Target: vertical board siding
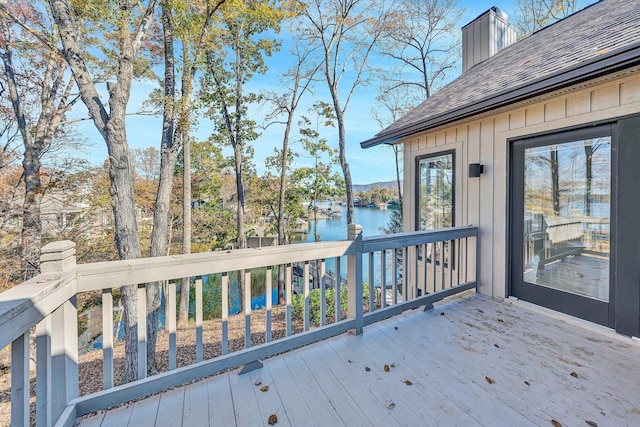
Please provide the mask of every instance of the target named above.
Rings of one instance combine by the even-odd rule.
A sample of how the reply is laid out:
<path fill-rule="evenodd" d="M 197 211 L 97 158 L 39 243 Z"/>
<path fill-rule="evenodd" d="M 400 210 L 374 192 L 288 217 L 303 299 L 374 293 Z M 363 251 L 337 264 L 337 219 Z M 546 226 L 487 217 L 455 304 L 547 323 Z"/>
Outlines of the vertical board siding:
<path fill-rule="evenodd" d="M 452 126 L 436 129 L 430 132 L 410 136 L 405 143 L 404 211 L 411 213 L 405 216 L 403 223 L 406 231 L 416 230 L 415 213 L 416 209 L 415 180 L 418 172 L 415 168 L 415 157 L 432 153 L 451 148 L 456 149 L 456 192 L 455 225 L 479 225 L 481 237 L 481 276 L 478 283 L 481 292 L 497 296 L 506 296 L 507 258 L 503 255 L 507 253 L 508 211 L 508 187 L 509 153 L 508 140 L 539 133 L 556 131 L 638 113 L 640 109 L 640 80 L 637 73 L 619 79 L 591 86 L 581 85 L 524 106 L 515 107 L 481 119 L 477 118 Z M 455 274 L 465 276 L 475 274 L 475 259 L 466 258 L 467 247 L 462 242 L 457 249 L 463 256 Z M 485 173 L 479 178 L 468 178 L 468 163 L 480 163 L 485 165 Z M 433 279 L 433 263 L 427 263 L 429 282 Z"/>

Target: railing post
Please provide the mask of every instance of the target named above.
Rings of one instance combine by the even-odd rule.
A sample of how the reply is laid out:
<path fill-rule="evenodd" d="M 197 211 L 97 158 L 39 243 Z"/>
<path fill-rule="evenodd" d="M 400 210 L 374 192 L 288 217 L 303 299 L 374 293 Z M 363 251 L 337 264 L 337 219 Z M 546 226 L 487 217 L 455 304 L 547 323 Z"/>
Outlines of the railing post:
<path fill-rule="evenodd" d="M 347 312 L 348 318 L 356 318 L 356 324 L 355 331 L 356 335 L 362 334 L 363 328 L 363 286 L 362 282 L 363 278 L 362 265 L 362 226 L 357 224 L 349 224 L 347 236 L 348 240 L 354 241 L 351 252 L 347 258 Z"/>
<path fill-rule="evenodd" d="M 78 347 L 76 299 L 74 296 L 71 300 L 67 301 L 51 314 L 51 381 L 52 385 L 51 394 L 51 414 L 53 420 L 57 420 L 66 407 L 67 403 L 79 395 L 78 378 Z M 70 241 L 60 241 L 47 244 L 41 250 L 41 273 L 48 273 L 61 272 L 73 269 L 76 264 L 76 256 L 75 243 Z"/>

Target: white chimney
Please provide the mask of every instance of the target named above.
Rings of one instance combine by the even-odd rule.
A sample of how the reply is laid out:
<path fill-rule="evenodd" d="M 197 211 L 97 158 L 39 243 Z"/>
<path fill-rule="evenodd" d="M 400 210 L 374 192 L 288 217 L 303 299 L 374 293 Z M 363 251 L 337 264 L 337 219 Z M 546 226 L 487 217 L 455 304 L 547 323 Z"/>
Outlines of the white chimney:
<path fill-rule="evenodd" d="M 493 7 L 462 28 L 462 69 L 463 73 L 470 69 L 475 65 L 487 59 L 517 41 L 517 34 L 515 28 L 508 24 L 508 15 L 497 7 Z"/>

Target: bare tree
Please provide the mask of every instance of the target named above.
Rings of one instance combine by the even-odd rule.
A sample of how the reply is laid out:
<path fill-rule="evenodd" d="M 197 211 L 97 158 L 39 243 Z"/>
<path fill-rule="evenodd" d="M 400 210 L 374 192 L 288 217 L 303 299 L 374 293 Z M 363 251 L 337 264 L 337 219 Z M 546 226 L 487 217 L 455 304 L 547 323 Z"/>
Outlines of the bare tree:
<path fill-rule="evenodd" d="M 381 54 L 390 58 L 397 64 L 392 72 L 385 70 L 386 91 L 405 86 L 413 87 L 422 93 L 422 99 L 428 99 L 437 88 L 450 76 L 450 72 L 457 69 L 460 57 L 460 38 L 458 25 L 464 11 L 456 0 L 403 0 L 394 13 L 393 25 L 385 25 L 381 45 Z"/>
<path fill-rule="evenodd" d="M 62 129 L 65 116 L 79 98 L 71 93 L 75 85 L 73 79 L 66 74 L 67 65 L 61 56 L 40 45 L 26 28 L 31 28 L 38 31 L 41 37 L 53 46 L 59 40 L 54 32 L 46 31 L 48 24 L 45 14 L 38 10 L 33 4 L 18 0 L 10 3 L 6 0 L 1 0 L 0 5 L 0 54 L 4 66 L 0 74 L 0 81 L 6 84 L 8 95 L 12 105 L 16 124 L 21 136 L 24 148 L 23 167 L 25 190 L 22 217 L 21 252 L 21 280 L 25 281 L 40 273 L 40 253 L 42 230 L 40 207 L 45 188 L 42 181 L 42 156 Z M 17 63 L 13 59 L 14 50 L 19 50 L 21 58 Z M 29 62 L 29 70 L 18 70 L 19 64 Z M 24 26 L 17 25 L 20 21 Z M 17 31 L 11 31 L 12 26 Z"/>
<path fill-rule="evenodd" d="M 146 180 L 151 181 L 156 181 L 159 179 L 160 167 L 160 151 L 156 148 L 152 146 L 144 148 L 132 150 L 137 174 Z"/>
<path fill-rule="evenodd" d="M 374 50 L 389 21 L 389 9 L 385 1 L 367 0 L 310 0 L 303 12 L 306 23 L 301 30 L 300 38 L 317 51 L 334 109 L 338 128 L 339 158 L 344 178 L 347 203 L 347 223 L 352 225 L 354 205 L 351 173 L 346 157 L 346 139 L 345 114 L 353 95 L 359 87 L 366 83 L 372 70 L 369 61 Z"/>
<path fill-rule="evenodd" d="M 586 0 L 518 0 L 514 14 L 515 18 L 512 24 L 516 27 L 519 39 L 526 37 L 552 23 L 556 21 L 564 18 L 574 13 L 592 1 Z"/>
<path fill-rule="evenodd" d="M 104 139 L 108 150 L 109 161 L 110 192 L 112 199 L 116 238 L 116 245 L 120 259 L 140 258 L 141 254 L 138 232 L 133 184 L 133 164 L 127 140 L 125 121 L 126 109 L 136 68 L 136 62 L 151 25 L 157 0 L 151 0 L 136 2 L 121 2 L 121 7 L 114 8 L 109 15 L 104 17 L 114 28 L 112 34 L 115 39 L 116 51 L 114 56 L 116 63 L 115 81 L 107 85 L 109 96 L 108 108 L 103 102 L 85 58 L 88 53 L 86 46 L 80 46 L 78 32 L 79 26 L 66 0 L 49 0 L 55 22 L 62 44 L 62 49 L 49 45 L 51 50 L 64 56 L 79 89 L 81 97 L 95 126 Z M 121 289 L 124 298 L 125 348 L 125 367 L 122 382 L 128 382 L 138 378 L 137 325 L 137 290 L 135 286 L 126 286 Z"/>

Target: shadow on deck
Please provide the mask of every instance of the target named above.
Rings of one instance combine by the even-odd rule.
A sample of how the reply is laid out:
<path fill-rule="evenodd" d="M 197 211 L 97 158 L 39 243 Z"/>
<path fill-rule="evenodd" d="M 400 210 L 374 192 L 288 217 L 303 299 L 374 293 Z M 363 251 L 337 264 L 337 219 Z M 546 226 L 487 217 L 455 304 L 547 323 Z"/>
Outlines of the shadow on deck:
<path fill-rule="evenodd" d="M 268 425 L 269 418 L 275 414 L 278 426 L 341 425 L 350 426 L 391 425 L 553 425 L 554 420 L 562 425 L 640 425 L 640 382 L 636 379 L 640 368 L 640 344 L 604 328 L 520 302 L 497 300 L 477 294 L 468 295 L 446 302 L 427 312 L 416 310 L 366 327 L 362 336 L 345 334 L 267 359 L 262 369 L 240 377 L 238 369 L 85 418 L 78 423 L 82 426 L 243 426 Z"/>

